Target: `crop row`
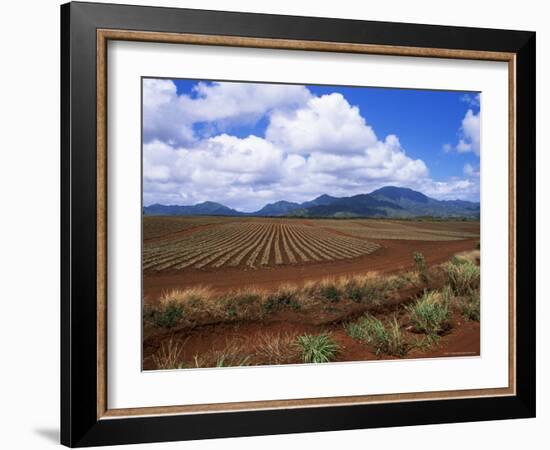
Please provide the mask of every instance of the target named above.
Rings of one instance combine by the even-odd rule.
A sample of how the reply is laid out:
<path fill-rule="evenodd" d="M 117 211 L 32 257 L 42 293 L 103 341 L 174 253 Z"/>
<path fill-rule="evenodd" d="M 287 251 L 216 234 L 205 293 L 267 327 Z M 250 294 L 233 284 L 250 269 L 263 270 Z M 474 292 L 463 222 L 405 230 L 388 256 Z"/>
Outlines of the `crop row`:
<path fill-rule="evenodd" d="M 153 271 L 195 269 L 217 269 L 227 267 L 242 267 L 255 268 L 288 264 L 297 264 L 354 258 L 371 253 L 379 248 L 377 244 L 352 237 L 334 233 L 328 230 L 300 224 L 244 222 L 218 225 L 169 240 L 145 243 L 143 250 L 143 269 Z"/>

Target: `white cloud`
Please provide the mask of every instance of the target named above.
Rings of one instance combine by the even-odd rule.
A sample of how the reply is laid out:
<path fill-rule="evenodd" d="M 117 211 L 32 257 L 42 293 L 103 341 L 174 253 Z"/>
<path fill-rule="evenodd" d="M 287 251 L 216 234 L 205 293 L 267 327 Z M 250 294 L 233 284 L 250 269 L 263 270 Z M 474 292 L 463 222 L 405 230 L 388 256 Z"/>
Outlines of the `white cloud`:
<path fill-rule="evenodd" d="M 480 170 L 478 165 L 478 167 L 474 167 L 474 166 L 468 163 L 464 165 L 463 171 L 465 176 L 470 177 L 479 177 L 480 175 Z"/>
<path fill-rule="evenodd" d="M 143 79 L 143 135 L 145 143 L 155 140 L 160 140 L 168 142 L 192 142 L 194 138 L 189 112 L 179 108 L 176 101 L 177 97 L 177 92 L 176 85 L 170 80 L 148 79 Z"/>
<path fill-rule="evenodd" d="M 412 189 L 416 188 L 427 196 L 441 200 L 454 200 L 459 199 L 479 202 L 479 180 L 454 178 L 446 181 L 437 181 L 430 179 L 418 180 L 418 182 L 410 186 Z"/>
<path fill-rule="evenodd" d="M 472 110 L 468 110 L 462 122 L 461 130 L 463 137 L 460 141 L 459 145 L 461 145 L 474 153 L 479 156 L 480 152 L 480 111 L 476 115 Z"/>
<path fill-rule="evenodd" d="M 300 161 L 285 158 L 281 150 L 262 138 L 251 136 L 243 139 L 223 134 L 199 141 L 194 146 L 176 147 L 157 140 L 143 145 L 143 167 L 144 189 L 149 195 L 144 197 L 145 204 L 161 202 L 166 198 L 166 192 L 173 192 L 170 198 L 173 202 L 182 204 L 184 200 L 189 204 L 210 200 L 222 202 L 229 198 L 240 207 L 246 206 L 245 197 L 239 199 L 238 192 L 248 192 L 261 191 L 281 178 L 288 164 L 291 170 L 300 166 Z M 161 186 L 170 186 L 167 190 Z"/>
<path fill-rule="evenodd" d="M 143 79 L 143 108 L 144 142 L 150 142 L 156 139 L 179 145 L 188 145 L 197 139 L 193 132 L 194 123 L 207 122 L 213 135 L 236 124 L 253 124 L 261 117 L 275 108 L 282 109 L 300 106 L 312 96 L 305 86 L 249 83 L 216 82 L 211 84 L 197 83 L 192 96 L 183 94 L 178 96 L 175 83 L 171 80 Z"/>
<path fill-rule="evenodd" d="M 471 152 L 479 156 L 480 154 L 480 112 L 474 114 L 473 110 L 469 109 L 462 120 L 459 132 L 459 142 L 454 147 L 449 144 L 443 144 L 443 151 L 448 152 L 455 150 L 459 153 Z"/>
<path fill-rule="evenodd" d="M 306 87 L 298 85 L 218 82 L 211 84 L 206 84 L 201 82 L 195 87 L 196 99 L 183 95 L 179 97 L 180 108 L 191 111 L 194 122 L 205 121 L 216 121 L 232 119 L 245 120 L 256 120 L 261 116 L 276 108 L 296 107 L 306 102 L 312 96 Z"/>
<path fill-rule="evenodd" d="M 476 93 L 478 94 L 465 94 L 459 99 L 462 101 L 473 107 L 479 108 L 480 104 L 480 93 Z"/>
<path fill-rule="evenodd" d="M 371 127 L 367 125 L 356 106 L 351 106 L 340 93 L 333 94 L 310 98 L 306 105 L 296 110 L 284 111 L 277 110 L 271 115 L 269 125 L 266 131 L 267 139 L 288 149 L 293 153 L 308 154 L 316 152 L 321 152 L 337 154 L 348 153 L 362 153 L 368 147 L 377 144 L 377 138 Z"/>
<path fill-rule="evenodd" d="M 343 154 L 335 154 L 318 152 L 312 153 L 308 160 L 308 170 L 317 173 L 321 173 L 345 175 L 348 179 L 365 182 L 375 180 L 385 180 L 389 182 L 402 181 L 409 181 L 419 177 L 427 177 L 428 169 L 422 160 L 414 160 L 408 157 L 402 148 L 397 137 L 389 135 L 384 142 L 378 141 L 368 148 L 364 149 L 362 153 L 349 155 Z"/>
<path fill-rule="evenodd" d="M 258 209 L 266 203 L 283 199 L 302 202 L 324 193 L 339 196 L 365 193 L 387 184 L 407 185 L 428 177 L 428 170 L 423 161 L 408 158 L 395 136 L 388 136 L 384 142 L 379 141 L 361 154 L 339 155 L 317 152 L 307 156 L 285 152 L 282 148 L 263 138 L 252 136 L 243 139 L 224 134 L 202 140 L 193 146 L 173 147 L 157 140 L 144 145 L 144 167 L 145 203 L 163 203 L 168 199 L 173 203 L 192 204 L 208 200 L 217 201 L 231 207 L 249 211 Z"/>

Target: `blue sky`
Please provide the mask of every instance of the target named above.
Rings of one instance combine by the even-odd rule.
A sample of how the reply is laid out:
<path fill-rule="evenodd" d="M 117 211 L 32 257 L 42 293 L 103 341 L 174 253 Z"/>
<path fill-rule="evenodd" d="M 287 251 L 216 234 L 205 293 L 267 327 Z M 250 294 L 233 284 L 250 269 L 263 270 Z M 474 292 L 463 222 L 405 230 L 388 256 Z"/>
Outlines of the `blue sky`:
<path fill-rule="evenodd" d="M 251 211 L 271 202 L 280 200 L 303 201 L 324 193 L 338 196 L 369 192 L 384 185 L 398 185 L 420 190 L 433 198 L 479 200 L 480 97 L 479 93 L 382 88 L 218 82 L 189 80 L 143 79 L 144 175 L 144 203 L 194 204 L 203 201 L 216 201 L 240 210 Z"/>

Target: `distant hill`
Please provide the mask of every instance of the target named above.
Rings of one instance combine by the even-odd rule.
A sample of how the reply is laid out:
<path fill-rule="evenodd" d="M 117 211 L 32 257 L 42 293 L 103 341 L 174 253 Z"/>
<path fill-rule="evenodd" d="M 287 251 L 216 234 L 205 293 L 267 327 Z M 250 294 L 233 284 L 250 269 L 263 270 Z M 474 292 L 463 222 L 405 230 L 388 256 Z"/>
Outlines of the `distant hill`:
<path fill-rule="evenodd" d="M 300 208 L 301 205 L 297 203 L 285 201 L 279 201 L 274 203 L 270 203 L 266 205 L 261 209 L 251 214 L 257 216 L 283 216 L 296 209 Z"/>
<path fill-rule="evenodd" d="M 370 193 L 369 195 L 380 200 L 393 202 L 399 204 L 406 203 L 404 204 L 415 203 L 419 204 L 428 203 L 430 198 L 420 192 L 407 188 L 403 188 L 391 186 L 387 186 L 376 190 Z"/>
<path fill-rule="evenodd" d="M 314 206 L 306 208 L 297 214 L 309 217 L 361 217 L 388 216 L 386 209 L 400 210 L 400 206 L 387 201 L 377 199 L 368 194 L 360 194 L 350 197 L 338 198 L 327 204 Z"/>
<path fill-rule="evenodd" d="M 259 210 L 248 214 L 254 216 L 278 216 L 291 215 L 295 212 L 304 210 L 316 206 L 328 205 L 337 200 L 340 199 L 324 194 L 314 199 L 300 204 L 295 202 L 281 201 L 273 203 L 269 203 Z"/>
<path fill-rule="evenodd" d="M 310 201 L 303 202 L 301 205 L 302 208 L 307 208 L 315 206 L 321 206 L 328 205 L 339 199 L 340 198 L 333 197 L 326 194 L 324 194 Z"/>
<path fill-rule="evenodd" d="M 213 202 L 206 202 L 191 206 L 165 205 L 156 204 L 144 207 L 144 215 L 208 215 L 231 216 L 263 216 L 326 217 L 373 217 L 406 218 L 423 216 L 480 218 L 480 203 L 461 200 L 437 200 L 429 197 L 420 192 L 407 188 L 388 186 L 376 190 L 368 194 L 362 194 L 339 198 L 324 194 L 310 201 L 299 203 L 283 201 L 267 204 L 258 211 L 250 213 L 244 213 Z"/>
<path fill-rule="evenodd" d="M 144 207 L 144 215 L 159 215 L 176 216 L 199 215 L 233 216 L 239 216 L 245 214 L 220 204 L 215 202 L 207 202 L 209 201 L 198 204 L 189 206 L 175 205 L 169 205 L 155 204 Z"/>

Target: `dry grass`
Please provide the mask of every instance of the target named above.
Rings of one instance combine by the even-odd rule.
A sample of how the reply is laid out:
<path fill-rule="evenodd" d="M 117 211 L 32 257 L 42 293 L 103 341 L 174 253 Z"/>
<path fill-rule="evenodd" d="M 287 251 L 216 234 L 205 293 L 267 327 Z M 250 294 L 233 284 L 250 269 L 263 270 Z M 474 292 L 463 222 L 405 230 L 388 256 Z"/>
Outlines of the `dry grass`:
<path fill-rule="evenodd" d="M 230 341 L 227 341 L 225 347 L 220 350 L 213 350 L 200 355 L 196 354 L 193 358 L 193 365 L 197 368 L 220 367 L 226 367 L 245 366 L 250 365 L 251 359 L 250 348 L 241 341 L 239 340 L 234 340 Z"/>
<path fill-rule="evenodd" d="M 295 334 L 287 333 L 264 333 L 254 337 L 253 341 L 238 338 L 226 340 L 225 346 L 220 349 L 214 349 L 201 354 L 195 354 L 190 362 L 186 363 L 181 361 L 181 357 L 185 344 L 171 338 L 162 343 L 160 350 L 151 357 L 157 370 L 163 370 L 193 368 L 229 367 L 255 365 L 274 365 L 295 363 L 300 362 L 300 353 Z"/>
<path fill-rule="evenodd" d="M 291 284 L 283 284 L 274 291 L 269 291 L 253 288 L 242 289 L 220 294 L 204 285 L 183 290 L 173 290 L 162 294 L 158 305 L 148 307 L 144 314 L 144 319 L 150 321 L 155 327 L 168 328 L 220 322 L 227 322 L 247 320 L 260 320 L 267 315 L 283 310 L 304 310 L 344 302 L 362 303 L 368 305 L 376 305 L 382 303 L 390 292 L 418 282 L 418 275 L 410 272 L 400 276 L 382 276 L 375 272 L 359 275 L 347 276 L 339 278 L 328 277 L 321 280 L 307 282 L 302 286 Z"/>
<path fill-rule="evenodd" d="M 411 346 L 405 338 L 401 330 L 401 327 L 395 316 L 385 322 L 385 323 L 379 319 L 368 315 L 356 322 L 346 324 L 345 327 L 347 334 L 354 339 L 370 344 L 374 348 L 377 355 L 384 354 L 399 356 L 404 356 L 409 350 Z"/>
<path fill-rule="evenodd" d="M 261 304 L 266 295 L 265 291 L 249 288 L 234 291 L 228 294 L 220 295 L 208 287 L 200 286 L 182 290 L 173 290 L 162 294 L 156 313 L 161 313 L 177 308 L 181 309 L 180 319 L 183 324 L 193 324 L 208 321 L 229 321 L 241 319 L 260 319 L 263 315 Z"/>
<path fill-rule="evenodd" d="M 460 312 L 466 321 L 480 321 L 480 300 L 479 291 L 478 291 L 467 297 L 456 300 L 456 304 Z"/>
<path fill-rule="evenodd" d="M 435 291 L 426 291 L 423 296 L 412 305 L 407 308 L 410 318 L 411 324 L 417 332 L 424 333 L 431 337 L 435 338 L 448 328 L 448 321 L 450 313 L 449 305 L 445 297 L 441 292 Z"/>
<path fill-rule="evenodd" d="M 480 251 L 481 250 L 477 249 L 476 250 L 472 250 L 468 251 L 460 252 L 453 256 L 456 258 L 463 261 L 468 261 L 474 264 L 479 264 L 480 260 Z"/>
<path fill-rule="evenodd" d="M 265 333 L 257 336 L 257 341 L 255 345 L 255 355 L 259 361 L 265 364 L 288 364 L 293 362 L 297 362 L 298 355 L 299 353 L 296 344 L 296 337 L 289 333 L 279 333 L 273 334 Z"/>
<path fill-rule="evenodd" d="M 469 295 L 479 289 L 480 283 L 480 267 L 475 263 L 468 259 L 458 257 L 454 257 L 446 266 L 447 280 L 455 295 L 462 296 Z"/>
<path fill-rule="evenodd" d="M 168 341 L 162 344 L 160 349 L 157 353 L 152 356 L 153 361 L 157 369 L 160 370 L 179 369 L 185 366 L 179 362 L 180 355 L 183 349 L 183 344 L 170 338 Z"/>

